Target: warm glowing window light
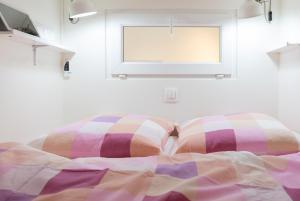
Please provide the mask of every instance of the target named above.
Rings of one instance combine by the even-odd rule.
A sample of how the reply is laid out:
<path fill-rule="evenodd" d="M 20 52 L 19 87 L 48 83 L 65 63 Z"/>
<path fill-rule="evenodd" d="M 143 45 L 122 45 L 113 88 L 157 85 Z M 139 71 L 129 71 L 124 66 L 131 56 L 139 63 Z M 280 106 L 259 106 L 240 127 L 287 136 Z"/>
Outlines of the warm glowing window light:
<path fill-rule="evenodd" d="M 176 26 L 172 27 L 164 26 L 125 26 L 123 29 L 123 62 L 145 62 L 178 63 L 221 63 L 221 44 L 220 37 L 221 27 L 208 27 Z"/>

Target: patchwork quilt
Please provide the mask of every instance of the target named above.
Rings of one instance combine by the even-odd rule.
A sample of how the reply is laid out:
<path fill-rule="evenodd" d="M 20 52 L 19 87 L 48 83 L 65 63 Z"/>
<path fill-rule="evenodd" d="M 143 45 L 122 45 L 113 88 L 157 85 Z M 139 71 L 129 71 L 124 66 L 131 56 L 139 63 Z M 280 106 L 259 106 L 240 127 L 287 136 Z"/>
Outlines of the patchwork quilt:
<path fill-rule="evenodd" d="M 87 158 L 69 159 L 15 143 L 0 144 L 0 201 L 120 201 L 300 201 L 300 153 L 281 156 L 256 156 L 248 152 L 222 152 L 207 154 L 188 153 L 171 156 L 154 156 L 138 158 Z"/>

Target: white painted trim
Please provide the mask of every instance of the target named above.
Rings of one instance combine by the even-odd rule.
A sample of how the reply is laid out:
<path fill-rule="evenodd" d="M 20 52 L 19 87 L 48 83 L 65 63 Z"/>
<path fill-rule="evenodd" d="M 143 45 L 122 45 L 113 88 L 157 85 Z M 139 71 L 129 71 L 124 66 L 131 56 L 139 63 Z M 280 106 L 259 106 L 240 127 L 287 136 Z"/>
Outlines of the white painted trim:
<path fill-rule="evenodd" d="M 108 10 L 106 18 L 106 51 L 107 69 L 112 76 L 116 76 L 122 74 L 135 76 L 139 75 L 143 76 L 164 75 L 214 75 L 218 74 L 231 75 L 235 72 L 237 63 L 236 64 L 237 52 L 237 10 Z M 154 63 L 146 62 L 123 62 L 123 39 L 122 34 L 123 26 L 170 26 L 170 15 L 173 19 L 173 26 L 216 26 L 221 27 L 221 63 L 164 63 L 158 62 Z"/>

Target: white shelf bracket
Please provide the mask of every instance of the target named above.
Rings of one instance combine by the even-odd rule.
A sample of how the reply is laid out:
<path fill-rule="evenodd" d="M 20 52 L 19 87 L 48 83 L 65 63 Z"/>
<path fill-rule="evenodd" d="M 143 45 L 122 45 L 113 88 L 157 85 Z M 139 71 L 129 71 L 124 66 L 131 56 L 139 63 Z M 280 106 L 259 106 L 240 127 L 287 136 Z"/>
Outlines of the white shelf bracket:
<path fill-rule="evenodd" d="M 37 49 L 40 48 L 48 46 L 46 45 L 32 45 L 33 53 L 33 65 L 36 66 L 37 66 Z"/>

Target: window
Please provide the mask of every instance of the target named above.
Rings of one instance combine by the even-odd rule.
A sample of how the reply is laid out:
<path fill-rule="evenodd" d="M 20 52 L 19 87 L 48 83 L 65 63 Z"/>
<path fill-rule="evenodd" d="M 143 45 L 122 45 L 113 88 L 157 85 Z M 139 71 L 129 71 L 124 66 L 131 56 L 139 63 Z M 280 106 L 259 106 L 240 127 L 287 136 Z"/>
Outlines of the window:
<path fill-rule="evenodd" d="M 172 63 L 220 63 L 220 27 L 140 27 L 131 27 L 127 26 L 123 28 L 123 62 L 149 62 Z"/>
<path fill-rule="evenodd" d="M 107 15 L 107 42 L 107 66 L 110 74 L 114 76 L 121 75 L 133 76 L 140 75 L 144 76 L 151 75 L 196 76 L 214 76 L 219 74 L 232 75 L 233 71 L 236 67 L 236 11 L 192 11 L 152 11 L 110 11 Z"/>

